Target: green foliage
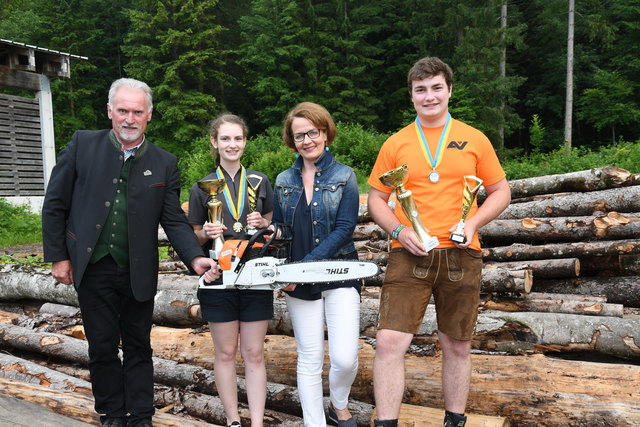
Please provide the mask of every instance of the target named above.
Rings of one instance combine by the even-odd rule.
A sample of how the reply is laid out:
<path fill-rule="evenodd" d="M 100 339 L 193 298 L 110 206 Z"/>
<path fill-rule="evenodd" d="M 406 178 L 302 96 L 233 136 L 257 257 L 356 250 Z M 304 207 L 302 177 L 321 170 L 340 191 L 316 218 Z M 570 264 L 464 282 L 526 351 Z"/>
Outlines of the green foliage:
<path fill-rule="evenodd" d="M 354 168 L 361 188 L 365 185 L 382 143 L 387 139 L 388 135 L 379 133 L 374 130 L 366 129 L 359 125 L 337 123 L 337 137 L 330 149 L 338 160 Z M 265 173 L 273 185 L 278 174 L 291 166 L 296 159 L 295 155 L 284 143 L 281 136 L 281 128 L 273 126 L 264 133 L 256 136 L 248 140 L 245 149 L 242 160 L 245 167 Z M 188 192 L 194 182 L 201 179 L 212 171 L 213 165 L 213 160 L 210 154 L 208 139 L 202 138 L 196 141 L 194 148 L 190 153 L 182 158 L 180 168 L 181 168 L 183 193 Z"/>
<path fill-rule="evenodd" d="M 31 2 L 26 0 L 21 7 L 16 7 L 17 1 L 9 2 L 2 14 L 2 19 L 0 22 L 0 38 L 12 40 L 27 41 L 32 39 L 33 33 L 41 28 L 44 19 L 33 9 L 29 7 Z"/>
<path fill-rule="evenodd" d="M 307 100 L 321 103 L 342 123 L 359 124 L 383 133 L 399 129 L 413 116 L 405 81 L 408 68 L 422 56 L 440 56 L 454 69 L 454 89 L 451 105 L 451 114 L 485 132 L 500 150 L 503 133 L 506 148 L 527 147 L 529 120 L 534 113 L 544 118 L 545 142 L 538 150 L 546 152 L 557 147 L 549 142 L 563 139 L 566 71 L 567 0 L 537 0 L 510 2 L 503 0 L 432 0 L 426 3 L 413 0 L 388 0 L 373 2 L 362 0 L 199 0 L 5 0 L 0 7 L 0 38 L 90 57 L 88 61 L 71 60 L 72 79 L 52 79 L 57 148 L 61 148 L 76 129 L 109 127 L 104 108 L 110 82 L 124 75 L 146 80 L 155 91 L 155 113 L 147 132 L 150 139 L 182 157 L 205 132 L 206 122 L 219 111 L 227 110 L 244 115 L 255 134 L 281 123 L 284 114 L 298 102 Z M 605 140 L 637 140 L 640 105 L 640 5 L 637 0 L 598 1 L 584 0 L 576 3 L 574 74 L 574 146 L 598 147 Z M 499 27 L 502 5 L 508 9 L 507 28 Z M 501 77 L 500 64 L 504 52 L 506 56 L 506 77 Z"/>
<path fill-rule="evenodd" d="M 306 4 L 290 0 L 258 0 L 253 2 L 250 14 L 240 20 L 244 42 L 242 46 L 243 63 L 248 71 L 249 90 L 258 106 L 256 120 L 259 127 L 268 127 L 280 121 L 289 109 L 301 101 L 312 101 L 322 104 L 331 112 L 336 120 L 364 123 L 368 125 L 381 123 L 379 112 L 383 107 L 374 71 L 382 65 L 382 49 L 369 42 L 376 37 L 377 27 L 371 23 L 377 19 L 378 6 L 369 2 L 358 1 L 354 2 L 330 0 L 310 2 Z"/>
<path fill-rule="evenodd" d="M 365 129 L 360 125 L 337 123 L 337 137 L 330 149 L 334 154 L 337 160 L 352 167 L 356 174 L 360 188 L 365 187 L 371 170 L 374 164 L 381 146 L 388 137 L 388 134 L 382 134 L 370 129 Z"/>
<path fill-rule="evenodd" d="M 131 58 L 124 68 L 131 76 L 147 82 L 154 89 L 154 120 L 149 124 L 150 137 L 161 146 L 179 155 L 191 148 L 191 144 L 203 134 L 207 122 L 215 112 L 222 109 L 212 92 L 211 88 L 226 80 L 226 74 L 220 71 L 224 63 L 227 52 L 220 47 L 218 40 L 224 29 L 215 22 L 217 0 L 173 0 L 162 2 L 151 0 L 141 0 L 137 9 L 131 9 L 127 12 L 131 20 L 131 29 L 126 38 L 126 45 L 121 48 Z"/>
<path fill-rule="evenodd" d="M 634 143 L 620 142 L 616 146 L 605 147 L 594 151 L 586 147 L 573 148 L 568 154 L 562 147 L 550 153 L 535 152 L 525 158 L 502 160 L 502 164 L 509 180 L 538 176 L 566 173 L 610 165 L 619 167 L 628 170 L 633 173 L 640 171 L 640 140 Z"/>
<path fill-rule="evenodd" d="M 42 241 L 41 222 L 40 215 L 31 214 L 27 206 L 15 206 L 6 201 L 6 199 L 0 198 L 0 248 L 9 247 L 17 245 L 34 243 Z"/>
<path fill-rule="evenodd" d="M 195 140 L 191 149 L 180 157 L 179 166 L 181 177 L 181 187 L 188 193 L 193 184 L 207 175 L 211 173 L 214 167 L 214 160 L 211 154 L 210 147 L 209 137 L 200 137 Z"/>
<path fill-rule="evenodd" d="M 542 125 L 539 115 L 534 114 L 531 120 L 531 124 L 529 128 L 529 142 L 532 147 L 534 147 L 534 150 L 540 151 L 544 145 L 545 139 L 545 129 Z"/>
<path fill-rule="evenodd" d="M 456 117 L 481 130 L 499 147 L 504 146 L 498 129 L 503 128 L 507 136 L 520 126 L 522 121 L 511 105 L 516 103 L 515 94 L 518 88 L 525 80 L 521 77 L 513 75 L 501 76 L 499 67 L 503 45 L 506 50 L 507 44 L 519 44 L 522 27 L 517 25 L 511 27 L 507 35 L 499 27 L 499 11 L 502 0 L 491 0 L 484 2 L 460 1 L 448 8 L 445 20 L 454 28 L 458 28 L 459 34 L 452 59 L 457 77 L 453 88 L 463 85 L 466 108 L 471 113 Z M 459 92 L 455 97 L 460 100 Z"/>
<path fill-rule="evenodd" d="M 291 166 L 295 160 L 295 156 L 289 148 L 283 145 L 275 151 L 266 152 L 252 164 L 247 166 L 252 169 L 260 171 L 266 174 L 272 186 L 274 185 L 277 175 Z"/>
<path fill-rule="evenodd" d="M 585 89 L 579 103 L 580 107 L 578 117 L 593 125 L 598 131 L 606 127 L 612 130 L 612 143 L 616 142 L 615 130 L 617 125 L 623 125 L 640 122 L 640 109 L 633 97 L 633 84 L 627 80 L 617 71 L 610 72 L 603 70 L 597 70 L 595 76 L 595 87 Z"/>
<path fill-rule="evenodd" d="M 278 174 L 291 166 L 295 160 L 295 155 L 284 143 L 281 136 L 281 127 L 274 126 L 267 129 L 265 133 L 256 136 L 250 139 L 247 143 L 243 157 L 243 164 L 248 168 L 265 173 L 269 179 L 272 187 Z"/>
<path fill-rule="evenodd" d="M 290 149 L 284 145 L 278 127 L 271 127 L 265 133 L 249 139 L 246 145 L 242 160 L 243 165 L 248 168 L 265 173 L 273 186 L 276 175 L 289 167 L 296 158 Z M 183 199 L 194 183 L 212 172 L 214 168 L 214 161 L 210 151 L 209 137 L 203 137 L 196 140 L 191 151 L 187 154 L 182 156 L 180 163 Z"/>

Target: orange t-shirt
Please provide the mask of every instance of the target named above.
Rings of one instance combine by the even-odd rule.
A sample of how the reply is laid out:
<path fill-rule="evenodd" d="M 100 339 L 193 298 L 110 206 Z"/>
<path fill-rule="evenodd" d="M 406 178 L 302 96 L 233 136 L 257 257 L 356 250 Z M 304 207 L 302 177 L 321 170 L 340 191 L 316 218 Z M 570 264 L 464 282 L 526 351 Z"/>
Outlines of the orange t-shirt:
<path fill-rule="evenodd" d="M 427 178 L 432 168 L 422 149 L 416 132 L 415 123 L 410 124 L 393 135 L 383 144 L 368 180 L 370 186 L 386 193 L 391 193 L 393 189 L 383 184 L 379 179 L 381 175 L 404 164 L 408 165 L 408 176 L 403 188 L 411 191 L 417 207 L 421 221 L 431 234 L 439 239 L 439 248 L 451 247 L 455 244 L 449 240 L 449 229 L 462 218 L 463 175 L 474 175 L 483 180 L 483 185 L 492 185 L 506 177 L 490 141 L 482 132 L 458 120 L 451 119 L 451 127 L 448 138 L 444 143 L 444 152 L 441 162 L 436 169 L 440 176 L 439 181 L 434 184 Z M 437 145 L 445 125 L 433 128 L 421 127 L 427 140 L 432 158 L 436 158 Z M 398 202 L 394 212 L 402 224 L 412 226 Z M 477 232 L 469 248 L 480 249 Z M 478 209 L 475 199 L 467 218 L 471 218 Z M 402 247 L 398 241 L 393 240 L 393 247 Z"/>

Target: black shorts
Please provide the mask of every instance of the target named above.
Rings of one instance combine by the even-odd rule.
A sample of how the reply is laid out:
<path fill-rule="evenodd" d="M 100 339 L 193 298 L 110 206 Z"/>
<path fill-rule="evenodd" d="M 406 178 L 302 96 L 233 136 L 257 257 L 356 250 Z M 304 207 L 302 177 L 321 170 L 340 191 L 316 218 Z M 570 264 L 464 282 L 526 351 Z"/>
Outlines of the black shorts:
<path fill-rule="evenodd" d="M 202 289 L 198 289 L 197 295 L 200 302 L 202 318 L 208 322 L 226 322 L 238 320 L 244 322 L 248 322 L 266 320 L 270 320 L 273 316 L 273 291 L 259 290 L 248 290 L 226 289 L 222 290 Z"/>

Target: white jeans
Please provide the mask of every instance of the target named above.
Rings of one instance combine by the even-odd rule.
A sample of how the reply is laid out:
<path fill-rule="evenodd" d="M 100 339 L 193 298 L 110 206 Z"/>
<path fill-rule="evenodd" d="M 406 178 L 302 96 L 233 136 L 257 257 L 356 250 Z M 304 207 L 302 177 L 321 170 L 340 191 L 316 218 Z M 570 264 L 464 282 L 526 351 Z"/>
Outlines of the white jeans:
<path fill-rule="evenodd" d="M 297 385 L 306 427 L 326 427 L 323 394 L 322 377 L 324 357 L 324 325 L 325 319 L 327 326 L 330 364 L 329 377 L 330 398 L 335 408 L 342 409 L 347 406 L 350 390 L 358 370 L 358 362 L 360 294 L 353 288 L 340 288 L 324 291 L 321 299 L 312 301 L 302 300 L 285 294 L 297 345 L 298 356 L 297 367 Z"/>

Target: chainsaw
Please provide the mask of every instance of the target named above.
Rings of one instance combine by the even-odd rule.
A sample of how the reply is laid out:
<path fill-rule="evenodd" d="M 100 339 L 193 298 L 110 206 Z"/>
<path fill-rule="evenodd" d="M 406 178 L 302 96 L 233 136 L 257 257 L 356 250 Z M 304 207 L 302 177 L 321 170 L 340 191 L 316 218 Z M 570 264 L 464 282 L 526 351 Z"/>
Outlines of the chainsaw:
<path fill-rule="evenodd" d="M 365 262 L 354 260 L 327 260 L 292 262 L 286 261 L 287 246 L 278 243 L 275 239 L 277 232 L 273 232 L 271 238 L 265 244 L 256 241 L 267 233 L 271 233 L 271 230 L 260 230 L 248 240 L 226 240 L 218 254 L 216 251 L 210 251 L 210 257 L 216 260 L 222 273 L 220 280 L 210 284 L 204 280 L 204 275 L 199 280 L 199 289 L 239 289 L 262 290 L 276 290 L 284 287 L 291 283 L 302 284 L 336 282 L 365 278 L 375 276 L 379 271 L 378 265 L 372 262 Z"/>

